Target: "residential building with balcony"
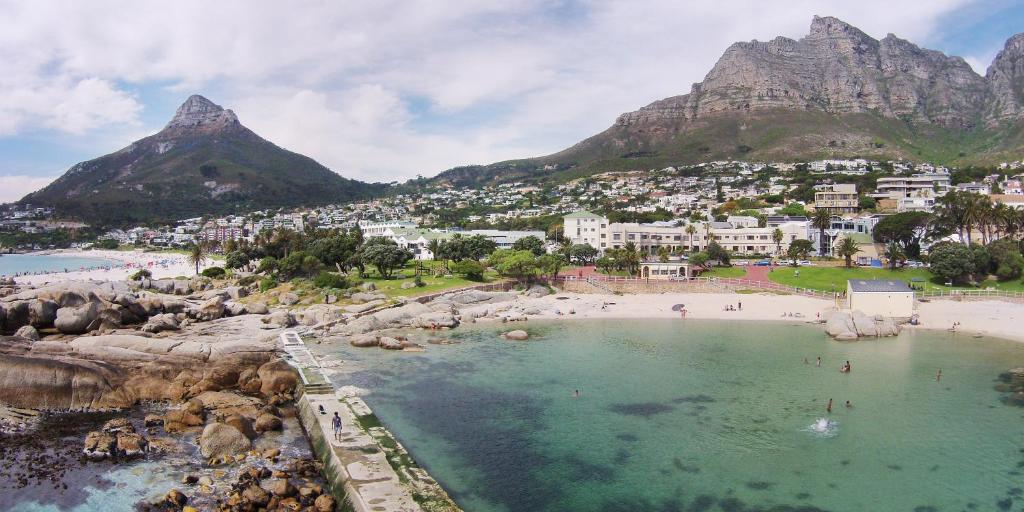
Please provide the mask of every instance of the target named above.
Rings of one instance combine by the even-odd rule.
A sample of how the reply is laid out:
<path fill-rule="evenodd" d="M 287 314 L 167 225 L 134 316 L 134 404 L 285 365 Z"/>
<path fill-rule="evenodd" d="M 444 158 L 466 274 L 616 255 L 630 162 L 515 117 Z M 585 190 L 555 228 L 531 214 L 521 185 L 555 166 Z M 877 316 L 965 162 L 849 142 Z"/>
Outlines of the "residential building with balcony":
<path fill-rule="evenodd" d="M 855 184 L 829 184 L 815 186 L 815 193 L 814 210 L 826 210 L 830 213 L 834 214 L 855 213 L 859 212 L 859 199 Z"/>

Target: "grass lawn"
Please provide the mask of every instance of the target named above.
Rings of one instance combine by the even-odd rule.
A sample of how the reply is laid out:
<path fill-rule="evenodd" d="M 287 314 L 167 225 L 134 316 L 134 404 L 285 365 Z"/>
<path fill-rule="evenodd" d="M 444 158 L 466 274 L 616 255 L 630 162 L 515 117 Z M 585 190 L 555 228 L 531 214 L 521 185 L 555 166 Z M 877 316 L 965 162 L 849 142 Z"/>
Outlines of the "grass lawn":
<path fill-rule="evenodd" d="M 716 267 L 700 273 L 700 277 L 736 278 L 742 278 L 746 276 L 746 269 L 741 266 L 733 266 L 731 267 Z"/>
<path fill-rule="evenodd" d="M 904 281 L 910 281 L 915 278 L 923 279 L 923 282 L 915 282 L 914 285 L 923 285 L 926 290 L 975 289 L 994 288 L 1006 291 L 1024 291 L 1024 284 L 1019 280 L 1000 282 L 991 279 L 986 281 L 976 288 L 961 286 L 948 287 L 941 283 L 934 281 L 931 272 L 923 268 L 894 270 L 863 267 L 856 267 L 848 269 L 844 267 L 802 267 L 796 268 L 787 266 L 774 269 L 769 274 L 769 279 L 774 282 L 786 285 L 823 291 L 845 291 L 847 279 L 890 279 Z M 794 274 L 799 269 L 799 278 Z"/>
<path fill-rule="evenodd" d="M 450 277 L 437 277 L 431 276 L 429 271 L 424 272 L 422 279 L 426 286 L 401 289 L 402 283 L 411 283 L 415 281 L 416 262 L 410 262 L 400 271 L 396 271 L 392 279 L 382 279 L 372 266 L 367 268 L 367 276 L 361 281 L 374 283 L 377 289 L 389 297 L 410 296 L 415 296 L 428 294 L 446 290 L 496 282 L 499 278 L 496 273 L 490 272 L 485 273 L 483 281 L 473 281 L 459 275 L 454 275 Z M 438 263 L 428 262 L 424 264 L 429 269 L 432 265 L 439 266 Z"/>

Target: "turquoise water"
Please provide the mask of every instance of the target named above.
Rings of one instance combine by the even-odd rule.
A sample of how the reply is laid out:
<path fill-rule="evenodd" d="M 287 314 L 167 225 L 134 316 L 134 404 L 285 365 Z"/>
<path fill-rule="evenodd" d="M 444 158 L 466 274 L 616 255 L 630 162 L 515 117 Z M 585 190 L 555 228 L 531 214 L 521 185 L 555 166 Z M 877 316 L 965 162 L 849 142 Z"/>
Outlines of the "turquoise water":
<path fill-rule="evenodd" d="M 780 324 L 667 320 L 663 321 L 604 321 L 530 322 L 531 342 L 510 342 L 499 339 L 500 325 L 465 326 L 450 333 L 461 344 L 430 347 L 422 354 L 321 346 L 322 351 L 338 351 L 357 368 L 335 379 L 368 389 L 367 401 L 382 420 L 467 511 L 899 511 L 1021 510 L 1024 505 L 1024 408 L 1005 405 L 994 386 L 999 373 L 1024 364 L 1024 344 L 943 333 L 906 332 L 897 338 L 846 343 L 830 342 L 817 327 Z M 854 371 L 844 375 L 837 370 L 848 359 Z M 828 398 L 836 401 L 831 415 L 825 411 Z M 822 368 L 814 366 L 815 356 L 823 357 Z"/>
<path fill-rule="evenodd" d="M 85 268 L 104 267 L 120 264 L 117 262 L 100 258 L 92 258 L 48 255 L 20 254 L 7 254 L 0 257 L 0 275 L 12 276 L 25 273 L 50 272 L 62 272 L 66 270 L 73 271 Z"/>

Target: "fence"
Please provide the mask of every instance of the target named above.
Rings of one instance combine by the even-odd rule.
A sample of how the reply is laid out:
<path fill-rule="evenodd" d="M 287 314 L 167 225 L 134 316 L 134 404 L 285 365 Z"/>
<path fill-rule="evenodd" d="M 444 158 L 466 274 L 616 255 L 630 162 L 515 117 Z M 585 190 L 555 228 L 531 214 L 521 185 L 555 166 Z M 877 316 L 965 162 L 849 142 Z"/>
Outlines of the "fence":
<path fill-rule="evenodd" d="M 975 299 L 1004 299 L 1012 301 L 1020 301 L 1024 302 L 1024 292 L 1014 291 L 1007 291 L 991 289 L 975 290 L 936 290 L 932 290 L 920 291 L 916 293 L 917 299 L 950 299 L 954 300 Z"/>
<path fill-rule="evenodd" d="M 580 292 L 599 290 L 606 293 L 620 292 L 625 293 L 658 293 L 678 291 L 705 292 L 735 291 L 748 289 L 802 295 L 817 298 L 832 300 L 836 297 L 836 293 L 805 288 L 793 287 L 769 281 L 753 280 L 741 278 L 728 278 L 706 277 L 670 279 L 652 279 L 612 276 L 592 276 L 584 278 L 573 276 L 560 276 L 554 280 L 568 290 Z"/>

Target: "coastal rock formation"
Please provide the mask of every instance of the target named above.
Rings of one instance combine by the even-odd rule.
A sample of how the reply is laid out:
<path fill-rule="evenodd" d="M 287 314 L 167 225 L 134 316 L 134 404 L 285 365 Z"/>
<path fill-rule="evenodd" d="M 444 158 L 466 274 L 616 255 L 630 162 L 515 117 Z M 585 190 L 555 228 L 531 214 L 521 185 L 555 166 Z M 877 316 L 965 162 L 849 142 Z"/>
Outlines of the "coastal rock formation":
<path fill-rule="evenodd" d="M 526 331 L 522 330 L 515 330 L 504 333 L 503 336 L 504 338 L 510 340 L 515 340 L 520 341 L 529 339 L 529 335 Z"/>
<path fill-rule="evenodd" d="M 891 318 L 879 316 L 868 316 L 858 310 L 852 312 L 838 311 L 831 313 L 826 320 L 826 332 L 836 340 L 845 341 L 851 341 L 863 337 L 885 337 L 898 335 L 901 327 Z"/>
<path fill-rule="evenodd" d="M 147 451 L 148 440 L 136 431 L 133 425 L 126 418 L 117 418 L 106 422 L 99 431 L 88 432 L 83 444 L 83 453 L 88 459 L 98 460 L 108 458 L 129 458 L 141 456 Z"/>
<path fill-rule="evenodd" d="M 251 449 L 252 445 L 250 439 L 235 427 L 222 423 L 211 423 L 205 427 L 199 439 L 200 450 L 203 456 L 208 459 L 221 459 L 243 453 Z"/>

